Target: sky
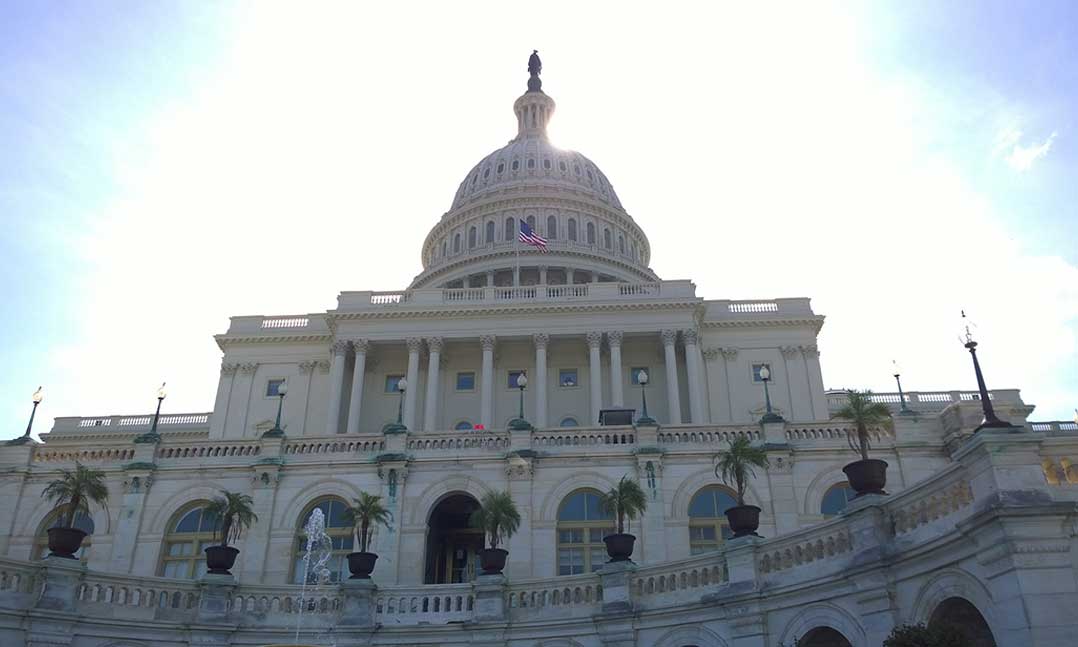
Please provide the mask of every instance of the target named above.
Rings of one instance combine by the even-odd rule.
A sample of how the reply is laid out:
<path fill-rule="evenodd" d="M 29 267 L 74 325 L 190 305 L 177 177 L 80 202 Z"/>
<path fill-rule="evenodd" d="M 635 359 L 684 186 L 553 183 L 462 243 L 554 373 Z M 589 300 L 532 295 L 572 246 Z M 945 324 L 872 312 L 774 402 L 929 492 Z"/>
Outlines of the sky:
<path fill-rule="evenodd" d="M 334 307 L 340 290 L 401 290 L 420 270 L 419 247 L 473 164 L 516 134 L 512 103 L 525 90 L 527 57 L 534 48 L 542 55 L 544 89 L 559 105 L 549 130 L 555 145 L 581 151 L 600 166 L 652 243 L 652 269 L 663 279 L 693 279 L 700 297 L 743 299 L 807 296 L 827 319 L 819 339 L 825 386 L 893 391 L 892 360 L 899 361 L 906 390 L 975 389 L 969 356 L 959 343 L 960 309 L 971 315 L 989 388 L 1020 388 L 1036 420 L 1072 420 L 1078 400 L 1078 2 L 668 3 L 178 2 L 0 1 L 0 354 L 0 438 L 23 433 L 36 386 L 45 386 L 34 432 L 46 432 L 55 416 L 152 413 L 159 383 L 169 382 L 164 413 L 212 410 L 221 355 L 211 336 L 227 330 L 229 316 L 318 312 Z"/>

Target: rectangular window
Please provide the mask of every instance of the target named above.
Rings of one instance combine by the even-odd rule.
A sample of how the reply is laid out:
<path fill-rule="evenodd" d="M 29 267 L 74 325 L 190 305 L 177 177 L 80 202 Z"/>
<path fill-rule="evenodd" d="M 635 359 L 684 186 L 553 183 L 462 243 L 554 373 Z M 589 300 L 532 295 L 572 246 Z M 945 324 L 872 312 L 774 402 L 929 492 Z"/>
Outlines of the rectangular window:
<path fill-rule="evenodd" d="M 649 383 L 651 380 L 651 371 L 646 367 L 642 367 L 639 366 L 630 368 L 631 384 L 634 386 L 640 386 L 640 382 L 639 377 L 640 372 L 644 372 L 647 374 Z"/>
<path fill-rule="evenodd" d="M 456 375 L 456 391 L 475 391 L 475 372 L 458 372 Z"/>
<path fill-rule="evenodd" d="M 510 389 L 518 389 L 519 387 L 517 381 L 521 373 L 526 375 L 526 371 L 522 370 L 509 370 L 507 377 L 507 387 Z"/>
<path fill-rule="evenodd" d="M 754 363 L 752 366 L 753 381 L 758 383 L 763 381 L 760 370 L 766 367 L 770 374 L 769 378 L 770 382 L 774 380 L 774 374 L 769 364 L 767 363 Z"/>
<path fill-rule="evenodd" d="M 279 394 L 279 389 L 281 385 L 285 383 L 285 379 L 272 379 L 267 382 L 266 397 L 277 397 Z"/>
<path fill-rule="evenodd" d="M 577 369 L 574 368 L 570 369 L 559 369 L 559 385 L 564 388 L 570 388 L 578 386 L 578 373 Z"/>
<path fill-rule="evenodd" d="M 399 382 L 405 377 L 402 375 L 387 375 L 385 379 L 385 393 L 398 393 L 399 389 L 398 388 Z"/>

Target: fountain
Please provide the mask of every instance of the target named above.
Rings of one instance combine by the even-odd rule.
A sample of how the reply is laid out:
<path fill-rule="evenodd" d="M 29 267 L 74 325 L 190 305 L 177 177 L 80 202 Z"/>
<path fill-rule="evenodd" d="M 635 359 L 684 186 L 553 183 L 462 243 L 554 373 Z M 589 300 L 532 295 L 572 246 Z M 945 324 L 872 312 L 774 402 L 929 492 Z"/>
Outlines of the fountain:
<path fill-rule="evenodd" d="M 332 574 L 327 564 L 332 555 L 332 541 L 325 528 L 325 519 L 323 511 L 319 508 L 314 508 L 304 527 L 306 541 L 303 554 L 302 567 L 301 593 L 298 602 L 298 610 L 294 645 L 298 646 L 302 624 L 303 612 L 309 608 L 313 611 L 318 603 L 319 594 L 330 581 Z M 325 630 L 316 630 L 313 643 L 335 645 L 331 638 L 329 643 L 324 643 Z M 308 584 L 311 585 L 312 595 L 308 598 Z"/>

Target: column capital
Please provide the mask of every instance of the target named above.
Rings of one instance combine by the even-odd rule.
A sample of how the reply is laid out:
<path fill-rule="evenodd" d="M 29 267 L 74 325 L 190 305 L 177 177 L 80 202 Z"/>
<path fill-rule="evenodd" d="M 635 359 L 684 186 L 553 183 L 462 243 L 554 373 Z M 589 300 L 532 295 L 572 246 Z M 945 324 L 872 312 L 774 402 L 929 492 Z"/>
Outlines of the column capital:
<path fill-rule="evenodd" d="M 318 365 L 318 360 L 307 360 L 298 363 L 298 367 L 301 373 L 306 375 L 310 375 Z"/>
<path fill-rule="evenodd" d="M 621 346 L 623 338 L 623 332 L 619 330 L 615 330 L 613 331 L 607 331 L 606 333 L 608 345 L 612 347 Z"/>
<path fill-rule="evenodd" d="M 603 333 L 600 331 L 588 331 L 585 336 L 589 348 L 597 348 L 601 347 L 603 337 Z"/>
<path fill-rule="evenodd" d="M 248 375 L 252 375 L 256 372 L 258 365 L 257 363 L 245 363 L 239 365 L 239 369 L 241 373 Z"/>
<path fill-rule="evenodd" d="M 698 331 L 695 329 L 685 329 L 681 331 L 681 335 L 684 343 L 687 345 L 696 345 L 698 342 Z"/>
<path fill-rule="evenodd" d="M 713 361 L 717 359 L 721 352 L 721 349 L 717 347 L 710 347 L 702 350 L 705 360 L 709 361 Z"/>
<path fill-rule="evenodd" d="M 533 340 L 534 344 L 537 349 L 541 348 L 544 349 L 548 346 L 549 342 L 549 334 L 545 333 L 537 333 L 533 335 Z"/>
<path fill-rule="evenodd" d="M 482 335 L 479 339 L 482 350 L 487 351 L 493 351 L 495 347 L 496 343 L 496 335 Z"/>
<path fill-rule="evenodd" d="M 787 359 L 793 359 L 800 351 L 799 347 L 793 346 L 781 346 L 779 349 L 783 357 Z"/>
<path fill-rule="evenodd" d="M 810 359 L 818 358 L 820 354 L 817 346 L 814 343 L 813 345 L 801 346 L 800 349 L 805 358 Z"/>
<path fill-rule="evenodd" d="M 426 341 L 429 352 L 441 353 L 443 349 L 443 338 L 439 337 L 428 337 Z"/>
<path fill-rule="evenodd" d="M 719 350 L 727 361 L 732 361 L 736 360 L 739 350 L 740 349 L 728 347 L 721 347 L 717 350 Z"/>
<path fill-rule="evenodd" d="M 363 338 L 354 338 L 350 340 L 352 348 L 355 353 L 367 353 L 369 349 L 369 343 L 367 339 Z"/>
<path fill-rule="evenodd" d="M 335 341 L 331 344 L 330 351 L 331 356 L 345 355 L 350 345 L 349 340 L 340 339 Z"/>
<path fill-rule="evenodd" d="M 665 347 L 666 346 L 672 346 L 676 344 L 678 334 L 677 330 L 665 329 L 660 332 L 660 337 Z"/>
<path fill-rule="evenodd" d="M 423 339 L 416 337 L 411 337 L 406 339 L 406 343 L 409 353 L 417 353 L 421 352 L 423 345 Z M 409 384 L 409 390 L 415 387 Z"/>
<path fill-rule="evenodd" d="M 225 376 L 233 376 L 241 366 L 237 363 L 222 363 L 221 368 L 221 374 Z"/>

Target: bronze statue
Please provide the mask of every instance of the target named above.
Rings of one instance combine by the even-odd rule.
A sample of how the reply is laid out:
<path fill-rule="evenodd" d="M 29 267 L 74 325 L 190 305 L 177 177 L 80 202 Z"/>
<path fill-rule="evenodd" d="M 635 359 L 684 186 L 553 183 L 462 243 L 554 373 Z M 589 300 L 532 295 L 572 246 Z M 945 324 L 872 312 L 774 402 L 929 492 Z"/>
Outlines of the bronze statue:
<path fill-rule="evenodd" d="M 533 50 L 528 63 L 528 71 L 530 75 L 528 82 L 528 92 L 542 92 L 541 88 L 542 84 L 541 80 L 538 76 L 541 74 L 542 64 L 538 54 L 537 50 Z"/>

